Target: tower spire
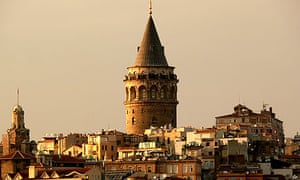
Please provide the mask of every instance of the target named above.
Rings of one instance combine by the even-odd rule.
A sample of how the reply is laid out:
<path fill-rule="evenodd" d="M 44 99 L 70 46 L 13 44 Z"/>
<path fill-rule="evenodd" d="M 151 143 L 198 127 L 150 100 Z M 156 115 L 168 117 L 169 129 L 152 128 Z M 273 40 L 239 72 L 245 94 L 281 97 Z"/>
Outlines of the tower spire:
<path fill-rule="evenodd" d="M 151 0 L 149 0 L 150 4 L 150 14 L 142 40 L 141 44 L 138 48 L 138 50 L 134 66 L 168 66 L 168 65 L 164 52 L 164 48 L 161 43 L 151 14 L 152 12 L 152 5 Z"/>
<path fill-rule="evenodd" d="M 152 0 L 149 0 L 149 14 L 152 15 Z"/>
<path fill-rule="evenodd" d="M 17 88 L 17 105 L 19 105 L 19 88 Z"/>

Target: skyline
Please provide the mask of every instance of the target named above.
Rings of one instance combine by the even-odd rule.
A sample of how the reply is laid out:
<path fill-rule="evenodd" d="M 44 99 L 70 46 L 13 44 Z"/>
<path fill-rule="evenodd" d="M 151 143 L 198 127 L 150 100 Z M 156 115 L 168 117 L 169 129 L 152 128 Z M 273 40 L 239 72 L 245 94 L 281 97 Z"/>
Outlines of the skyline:
<path fill-rule="evenodd" d="M 102 0 L 82 1 L 78 0 L 48 1 L 29 0 L 12 2 L 0 0 L 0 57 L 1 63 L 0 76 L 2 88 L 0 95 L 0 119 L 2 123 L 0 133 L 4 134 L 11 124 L 11 116 L 12 108 L 17 101 L 16 90 L 20 88 L 20 102 L 25 112 L 25 127 L 30 129 L 31 139 L 38 140 L 46 133 L 68 133 L 72 132 L 89 133 L 102 129 L 116 129 L 125 132 L 125 108 L 123 104 L 125 97 L 125 90 L 123 79 L 127 72 L 126 68 L 133 65 L 137 47 L 140 43 L 149 14 L 149 1 L 134 0 L 127 2 Z M 300 4 L 297 0 L 285 2 L 277 0 L 258 0 L 246 1 L 230 0 L 225 2 L 213 1 L 201 1 L 175 2 L 170 0 L 160 1 L 153 0 L 152 4 L 153 18 L 169 64 L 176 67 L 175 72 L 178 77 L 178 126 L 208 127 L 214 125 L 216 116 L 232 113 L 234 106 L 240 103 L 257 112 L 261 111 L 263 103 L 270 104 L 279 119 L 283 121 L 286 136 L 290 137 L 300 130 L 297 126 L 297 107 L 300 107 L 300 84 L 298 79 L 300 63 L 300 13 L 297 8 Z"/>

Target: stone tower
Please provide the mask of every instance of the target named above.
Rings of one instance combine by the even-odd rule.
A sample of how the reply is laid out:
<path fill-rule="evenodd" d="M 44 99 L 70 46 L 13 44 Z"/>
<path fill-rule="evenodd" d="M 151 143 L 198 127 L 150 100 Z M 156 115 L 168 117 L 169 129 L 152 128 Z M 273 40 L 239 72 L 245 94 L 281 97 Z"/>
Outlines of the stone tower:
<path fill-rule="evenodd" d="M 142 41 L 137 50 L 137 54 L 134 65 L 127 68 L 128 72 L 124 79 L 126 96 L 124 101 L 126 112 L 126 132 L 129 134 L 143 134 L 145 129 L 152 127 L 160 127 L 162 126 L 171 128 L 177 126 L 177 86 L 178 80 L 176 74 L 174 74 L 174 67 L 168 65 L 164 52 L 164 47 L 162 46 L 153 20 L 151 10 L 150 13 Z"/>
<path fill-rule="evenodd" d="M 30 130 L 26 128 L 25 129 L 24 115 L 24 111 L 22 107 L 22 106 L 17 103 L 13 108 L 12 111 L 12 121 L 11 126 L 8 130 L 7 128 L 7 133 L 2 135 L 3 152 L 3 156 L 4 155 L 14 152 L 18 150 L 25 153 L 31 153 L 32 149 L 32 142 L 30 142 L 30 133 L 29 135 Z"/>

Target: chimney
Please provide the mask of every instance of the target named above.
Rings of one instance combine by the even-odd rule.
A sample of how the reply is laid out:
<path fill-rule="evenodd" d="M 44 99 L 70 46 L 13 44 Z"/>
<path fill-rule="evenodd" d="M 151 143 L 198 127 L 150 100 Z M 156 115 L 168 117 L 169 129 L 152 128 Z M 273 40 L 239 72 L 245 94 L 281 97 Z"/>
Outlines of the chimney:
<path fill-rule="evenodd" d="M 36 167 L 31 165 L 30 167 L 29 165 L 29 170 L 28 177 L 29 179 L 33 179 L 37 177 L 38 173 L 38 171 Z"/>

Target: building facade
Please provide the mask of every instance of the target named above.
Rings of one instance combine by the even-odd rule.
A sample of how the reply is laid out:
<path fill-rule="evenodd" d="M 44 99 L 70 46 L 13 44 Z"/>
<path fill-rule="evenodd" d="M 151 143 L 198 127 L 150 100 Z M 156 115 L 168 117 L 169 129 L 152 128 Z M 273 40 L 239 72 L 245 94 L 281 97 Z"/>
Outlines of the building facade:
<path fill-rule="evenodd" d="M 126 127 L 127 134 L 143 134 L 145 129 L 152 127 L 150 126 L 159 127 L 165 126 L 170 127 L 177 127 L 177 86 L 178 80 L 176 74 L 174 74 L 174 67 L 168 65 L 164 52 L 164 48 L 161 44 L 151 13 L 150 14 L 143 37 L 141 44 L 138 48 L 137 54 L 134 65 L 127 68 L 128 72 L 124 80 L 126 97 L 125 95 Z"/>
<path fill-rule="evenodd" d="M 286 138 L 285 153 L 285 155 L 299 155 L 300 153 L 300 136 L 298 131 L 297 134 L 293 137 L 295 138 Z"/>
<path fill-rule="evenodd" d="M 187 140 L 185 148 L 185 151 L 187 155 L 201 160 L 202 162 L 202 169 L 205 170 L 213 170 L 215 169 L 216 161 L 215 163 L 216 157 L 215 158 L 216 154 L 215 150 L 218 148 L 218 143 L 216 137 L 216 129 L 214 128 L 204 128 L 200 129 L 197 129 L 191 132 L 187 132 Z"/>
<path fill-rule="evenodd" d="M 15 151 L 10 153 L 6 155 L 0 157 L 0 162 L 1 168 L 0 170 L 2 179 L 9 174 L 14 174 L 23 170 L 27 167 L 32 163 L 35 162 L 35 157 L 30 154 L 27 154 L 22 152 L 18 150 Z"/>
<path fill-rule="evenodd" d="M 100 161 L 98 160 L 107 160 L 112 161 L 117 159 L 118 157 L 117 147 L 122 145 L 124 136 L 124 133 L 119 132 L 115 130 L 110 130 L 106 131 L 102 130 L 101 132 L 94 134 L 89 134 L 88 137 L 88 141 L 86 144 L 82 144 L 82 156 L 84 159 Z"/>
<path fill-rule="evenodd" d="M 88 142 L 88 136 L 87 134 L 75 133 L 71 133 L 65 136 L 61 133 L 57 134 L 46 134 L 42 139 L 38 141 L 37 149 L 39 153 L 50 154 L 61 154 L 65 152 L 68 149 L 74 146 L 80 146 Z"/>
<path fill-rule="evenodd" d="M 236 134 L 241 134 L 241 132 L 245 132 L 244 137 L 248 137 L 248 141 L 249 153 L 254 155 L 249 156 L 249 158 L 255 161 L 258 160 L 282 155 L 284 151 L 284 146 L 285 144 L 284 139 L 283 122 L 275 117 L 275 113 L 273 112 L 271 106 L 268 110 L 264 104 L 263 108 L 260 113 L 256 113 L 247 107 L 240 104 L 234 107 L 234 111 L 232 114 L 221 116 L 216 117 L 216 126 L 218 130 L 223 129 L 226 133 L 228 137 L 233 136 Z M 261 152 L 263 154 L 256 154 Z"/>
<path fill-rule="evenodd" d="M 118 170 L 129 170 L 135 172 L 154 173 L 158 175 L 163 175 L 168 177 L 172 176 L 173 177 L 188 179 L 193 180 L 201 180 L 202 171 L 201 168 L 201 161 L 199 160 L 153 160 L 143 161 L 137 160 L 139 161 L 120 161 L 106 162 L 105 165 L 105 171 Z"/>

